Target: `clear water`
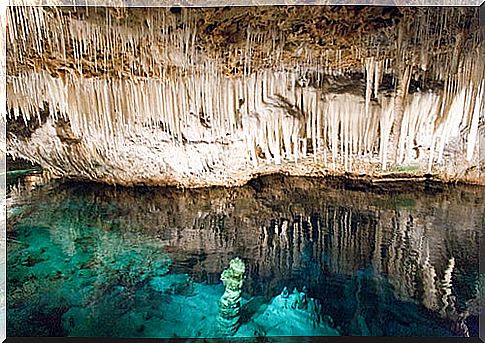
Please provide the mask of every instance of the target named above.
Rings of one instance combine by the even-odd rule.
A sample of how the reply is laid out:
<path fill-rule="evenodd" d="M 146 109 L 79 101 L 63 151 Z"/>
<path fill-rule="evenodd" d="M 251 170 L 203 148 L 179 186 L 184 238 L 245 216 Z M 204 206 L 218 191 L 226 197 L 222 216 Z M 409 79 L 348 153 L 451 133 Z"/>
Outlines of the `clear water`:
<path fill-rule="evenodd" d="M 479 243 L 483 235 L 485 188 L 465 186 L 447 187 L 432 183 L 387 185 L 354 183 L 346 181 L 271 176 L 255 180 L 245 187 L 184 190 L 165 188 L 120 188 L 78 183 L 50 183 L 27 192 L 11 191 L 8 211 L 7 332 L 10 336 L 214 337 L 220 335 L 217 326 L 218 300 L 225 291 L 219 277 L 234 256 L 246 262 L 246 277 L 243 288 L 241 325 L 235 336 L 336 335 L 422 336 L 478 335 L 479 300 L 484 278 L 478 273 Z M 282 310 L 273 304 L 285 285 L 289 290 L 307 288 L 309 296 L 322 304 L 321 322 L 317 325 L 296 309 Z"/>

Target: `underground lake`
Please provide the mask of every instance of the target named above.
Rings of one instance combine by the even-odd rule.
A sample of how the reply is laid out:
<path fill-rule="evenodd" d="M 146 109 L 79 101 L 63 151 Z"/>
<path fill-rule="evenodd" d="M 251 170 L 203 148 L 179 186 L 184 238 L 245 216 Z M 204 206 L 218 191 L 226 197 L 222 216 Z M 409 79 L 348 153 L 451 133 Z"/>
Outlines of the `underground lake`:
<path fill-rule="evenodd" d="M 238 325 L 234 337 L 351 335 L 364 336 L 477 336 L 480 295 L 485 277 L 479 274 L 479 242 L 483 234 L 484 203 L 485 190 L 479 186 L 442 184 L 434 182 L 373 183 L 337 178 L 309 178 L 274 175 L 253 179 L 246 186 L 231 188 L 217 187 L 187 190 L 168 187 L 117 187 L 75 182 L 48 181 L 32 186 L 21 180 L 11 181 L 8 197 L 7 248 L 7 273 L 8 336 L 180 337 L 223 337 L 218 320 L 220 299 L 225 290 L 220 275 L 233 258 L 240 258 L 245 265 Z"/>

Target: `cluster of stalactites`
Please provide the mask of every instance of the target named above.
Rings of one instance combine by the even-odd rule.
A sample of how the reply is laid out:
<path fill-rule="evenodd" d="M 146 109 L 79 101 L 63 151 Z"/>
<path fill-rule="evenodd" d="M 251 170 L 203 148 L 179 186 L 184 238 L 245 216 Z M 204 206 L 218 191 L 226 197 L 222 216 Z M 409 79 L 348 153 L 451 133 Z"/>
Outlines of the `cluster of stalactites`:
<path fill-rule="evenodd" d="M 8 42 L 11 73 L 15 74 L 40 62 L 45 64 L 42 68 L 51 68 L 52 73 L 72 72 L 78 75 L 86 74 L 115 76 L 129 78 L 134 76 L 163 77 L 166 69 L 179 68 L 182 73 L 190 72 L 209 57 L 224 63 L 237 59 L 236 64 L 243 65 L 244 74 L 250 74 L 263 64 L 277 70 L 285 65 L 302 68 L 318 68 L 327 73 L 340 73 L 365 69 L 367 57 L 390 61 L 389 66 L 397 75 L 405 62 L 419 67 L 421 75 L 444 81 L 450 73 L 459 73 L 459 63 L 463 55 L 476 47 L 480 40 L 477 10 L 448 8 L 428 9 L 417 9 L 404 15 L 399 24 L 386 29 L 365 32 L 359 35 L 353 35 L 348 44 L 351 48 L 327 44 L 323 48 L 312 41 L 303 43 L 296 49 L 286 46 L 286 36 L 294 33 L 279 30 L 279 26 L 274 24 L 263 31 L 244 20 L 238 22 L 238 28 L 244 31 L 246 42 L 235 46 L 225 45 L 222 50 L 216 46 L 201 46 L 199 41 L 206 33 L 199 30 L 199 21 L 204 21 L 204 14 L 197 9 L 191 8 L 182 9 L 179 15 L 171 14 L 169 9 L 151 8 L 143 12 L 143 16 L 130 12 L 119 15 L 116 8 L 86 8 L 67 10 L 29 6 L 11 7 L 8 12 Z M 219 70 L 224 70 L 224 66 L 218 65 Z M 398 39 L 394 43 L 389 39 Z"/>
<path fill-rule="evenodd" d="M 126 80 L 98 78 L 79 79 L 70 77 L 65 80 L 53 77 L 46 72 L 29 73 L 10 78 L 8 105 L 13 117 L 24 116 L 25 122 L 38 119 L 39 107 L 47 105 L 54 121 L 59 117 L 67 118 L 74 135 L 93 149 L 101 145 L 111 150 L 122 149 L 127 138 L 138 136 L 150 129 L 151 135 L 145 140 L 162 141 L 175 144 L 206 143 L 229 144 L 243 140 L 247 147 L 247 159 L 256 168 L 260 162 L 270 162 L 278 165 L 285 161 L 296 161 L 309 157 L 316 161 L 331 162 L 332 166 L 341 165 L 350 172 L 356 160 L 378 157 L 384 170 L 390 161 L 399 164 L 415 160 L 420 145 L 423 151 L 428 149 L 429 169 L 436 162 L 441 162 L 446 145 L 452 137 L 463 137 L 468 161 L 476 155 L 479 115 L 483 109 L 484 81 L 477 79 L 473 73 L 454 82 L 454 86 L 441 94 L 434 92 L 417 92 L 387 96 L 378 92 L 382 61 L 368 60 L 367 65 L 367 84 L 365 98 L 350 94 L 323 93 L 319 88 L 301 86 L 302 80 L 297 72 L 260 71 L 245 78 L 227 78 L 208 66 L 206 72 L 184 78 L 163 80 L 151 79 Z"/>
<path fill-rule="evenodd" d="M 134 76 L 153 77 L 151 76 L 163 77 L 167 66 L 171 67 L 175 66 L 184 69 L 192 65 L 197 56 L 194 43 L 195 33 L 194 21 L 188 12 L 182 28 L 178 28 L 174 17 L 167 15 L 167 11 L 159 10 L 147 11 L 145 21 L 139 25 L 127 26 L 126 22 L 120 25 L 107 10 L 105 17 L 90 19 L 89 12 L 97 12 L 96 8 L 86 8 L 86 19 L 76 18 L 76 14 L 67 13 L 57 8 L 46 10 L 41 7 L 10 7 L 8 14 L 8 42 L 10 62 L 10 73 L 14 74 L 22 71 L 28 63 L 39 64 L 51 73 L 60 75 L 72 73 L 76 75 L 105 75 L 130 78 Z"/>
<path fill-rule="evenodd" d="M 324 50 L 317 58 L 309 48 L 302 46 L 299 60 L 284 65 L 281 59 L 284 37 L 279 37 L 278 44 L 269 36 L 282 34 L 270 29 L 266 32 L 247 30 L 247 41 L 241 62 L 244 66 L 244 74 L 237 77 L 225 75 L 217 58 L 212 59 L 197 50 L 197 34 L 196 15 L 185 9 L 180 20 L 166 11 L 147 11 L 144 24 L 122 25 L 107 14 L 104 20 L 74 18 L 69 12 L 32 7 L 9 8 L 9 75 L 7 80 L 8 112 L 14 119 L 23 116 L 24 121 L 39 120 L 39 107 L 48 106 L 52 124 L 60 117 L 67 119 L 75 141 L 82 144 L 86 161 L 94 160 L 98 153 L 122 160 L 130 142 L 135 142 L 133 149 L 148 147 L 155 151 L 184 146 L 210 144 L 221 146 L 220 154 L 201 158 L 201 166 L 193 175 L 187 162 L 173 166 L 184 174 L 198 176 L 210 169 L 207 165 L 216 161 L 228 161 L 226 146 L 245 144 L 244 154 L 240 158 L 246 169 L 256 173 L 261 164 L 277 165 L 309 159 L 331 168 L 353 171 L 357 163 L 377 160 L 384 171 L 389 165 L 424 161 L 430 171 L 436 163 L 443 163 L 444 151 L 451 139 L 462 139 L 459 147 L 470 162 L 476 157 L 480 115 L 484 110 L 484 61 L 480 57 L 484 47 L 474 38 L 460 36 L 450 43 L 454 51 L 433 54 L 427 47 L 433 35 L 424 20 L 437 15 L 434 30 L 461 13 L 445 10 L 436 15 L 426 11 L 414 19 L 407 17 L 399 27 L 398 49 L 393 52 L 377 50 L 364 39 L 353 47 L 353 55 L 347 58 L 359 60 L 367 82 L 364 96 L 328 91 L 308 82 L 304 75 L 314 73 L 323 78 L 346 73 L 345 62 L 340 49 Z M 424 88 L 426 80 L 443 81 L 444 89 L 408 93 L 411 78 L 420 78 Z M 253 53 L 260 44 L 274 44 L 260 59 L 272 59 L 273 69 L 257 69 L 253 64 Z M 62 69 L 43 59 L 36 70 L 25 68 L 33 53 L 38 56 L 49 56 L 65 63 Z M 55 157 L 61 165 L 50 167 L 60 172 L 71 148 L 57 145 Z M 381 91 L 383 75 L 393 75 L 396 85 L 391 94 Z M 22 154 L 38 162 L 39 156 L 30 151 L 26 153 L 14 136 L 12 154 Z M 164 166 L 171 158 L 167 154 L 159 158 Z M 450 33 L 438 31 L 445 37 Z M 121 57 L 120 63 L 112 62 Z"/>

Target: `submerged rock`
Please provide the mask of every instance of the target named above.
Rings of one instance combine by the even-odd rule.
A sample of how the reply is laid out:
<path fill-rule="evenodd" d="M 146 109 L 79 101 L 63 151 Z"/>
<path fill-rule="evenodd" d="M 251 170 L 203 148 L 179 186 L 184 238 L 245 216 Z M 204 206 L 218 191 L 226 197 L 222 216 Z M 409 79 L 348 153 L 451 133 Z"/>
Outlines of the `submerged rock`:
<path fill-rule="evenodd" d="M 307 297 L 306 292 L 303 298 L 297 290 L 293 294 L 287 295 L 285 291 L 276 297 L 265 307 L 264 311 L 256 312 L 249 322 L 241 327 L 237 334 L 239 336 L 252 335 L 263 330 L 264 335 L 271 336 L 340 336 L 339 331 L 333 328 L 331 322 L 327 320 L 322 320 L 322 309 L 317 299 Z M 296 305 L 289 307 L 288 302 Z"/>
<path fill-rule="evenodd" d="M 179 295 L 190 296 L 194 291 L 192 283 L 189 276 L 185 274 L 170 274 L 163 276 L 157 276 L 152 279 L 149 283 L 151 287 L 155 290 L 164 294 Z"/>
<path fill-rule="evenodd" d="M 245 265 L 243 261 L 239 258 L 235 258 L 230 261 L 230 266 L 222 274 L 221 279 L 223 282 L 225 287 L 225 291 L 219 302 L 219 316 L 218 321 L 223 334 L 226 335 L 233 335 L 237 330 L 240 324 L 241 292 L 244 279 Z"/>

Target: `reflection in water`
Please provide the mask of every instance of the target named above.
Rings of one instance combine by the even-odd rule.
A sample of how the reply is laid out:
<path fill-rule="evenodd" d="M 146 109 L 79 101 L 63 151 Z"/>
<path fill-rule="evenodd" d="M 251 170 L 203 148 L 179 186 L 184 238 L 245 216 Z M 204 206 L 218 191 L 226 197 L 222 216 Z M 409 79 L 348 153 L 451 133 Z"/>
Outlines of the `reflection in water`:
<path fill-rule="evenodd" d="M 43 239 L 58 247 L 64 256 L 77 259 L 88 245 L 94 255 L 76 264 L 72 262 L 72 272 L 79 279 L 80 263 L 96 265 L 91 270 L 99 288 L 106 291 L 109 279 L 118 279 L 127 273 L 125 265 L 117 269 L 103 262 L 108 260 L 119 261 L 126 257 L 122 251 L 137 252 L 141 262 L 156 254 L 171 258 L 170 274 L 188 273 L 194 282 L 212 285 L 220 284 L 220 274 L 232 258 L 238 256 L 246 261 L 247 278 L 243 289 L 246 299 L 257 296 L 275 297 L 286 285 L 289 289 L 307 287 L 311 296 L 319 299 L 324 311 L 343 335 L 477 335 L 478 293 L 479 276 L 478 269 L 479 245 L 484 213 L 484 189 L 473 187 L 447 187 L 431 184 L 398 184 L 399 191 L 377 185 L 364 187 L 348 182 L 329 180 L 273 176 L 255 179 L 246 187 L 185 190 L 165 188 L 142 188 L 122 189 L 89 184 L 52 184 L 33 190 L 26 196 L 11 196 L 9 226 L 9 256 L 20 259 L 21 266 L 9 265 L 10 296 L 21 304 L 23 294 L 48 292 L 54 286 L 48 282 L 36 290 L 24 290 L 29 256 L 21 255 L 25 244 L 31 244 L 28 236 L 45 232 Z M 140 269 L 150 279 L 153 267 L 129 264 L 130 273 L 140 276 Z M 20 325 L 10 324 L 10 330 L 19 336 L 27 333 Z M 54 334 L 73 334 L 65 327 L 49 333 Z M 154 249 L 141 253 L 137 249 L 149 246 Z M 60 316 L 73 306 L 68 301 Z M 11 305 L 8 310 L 14 315 L 17 310 Z"/>

